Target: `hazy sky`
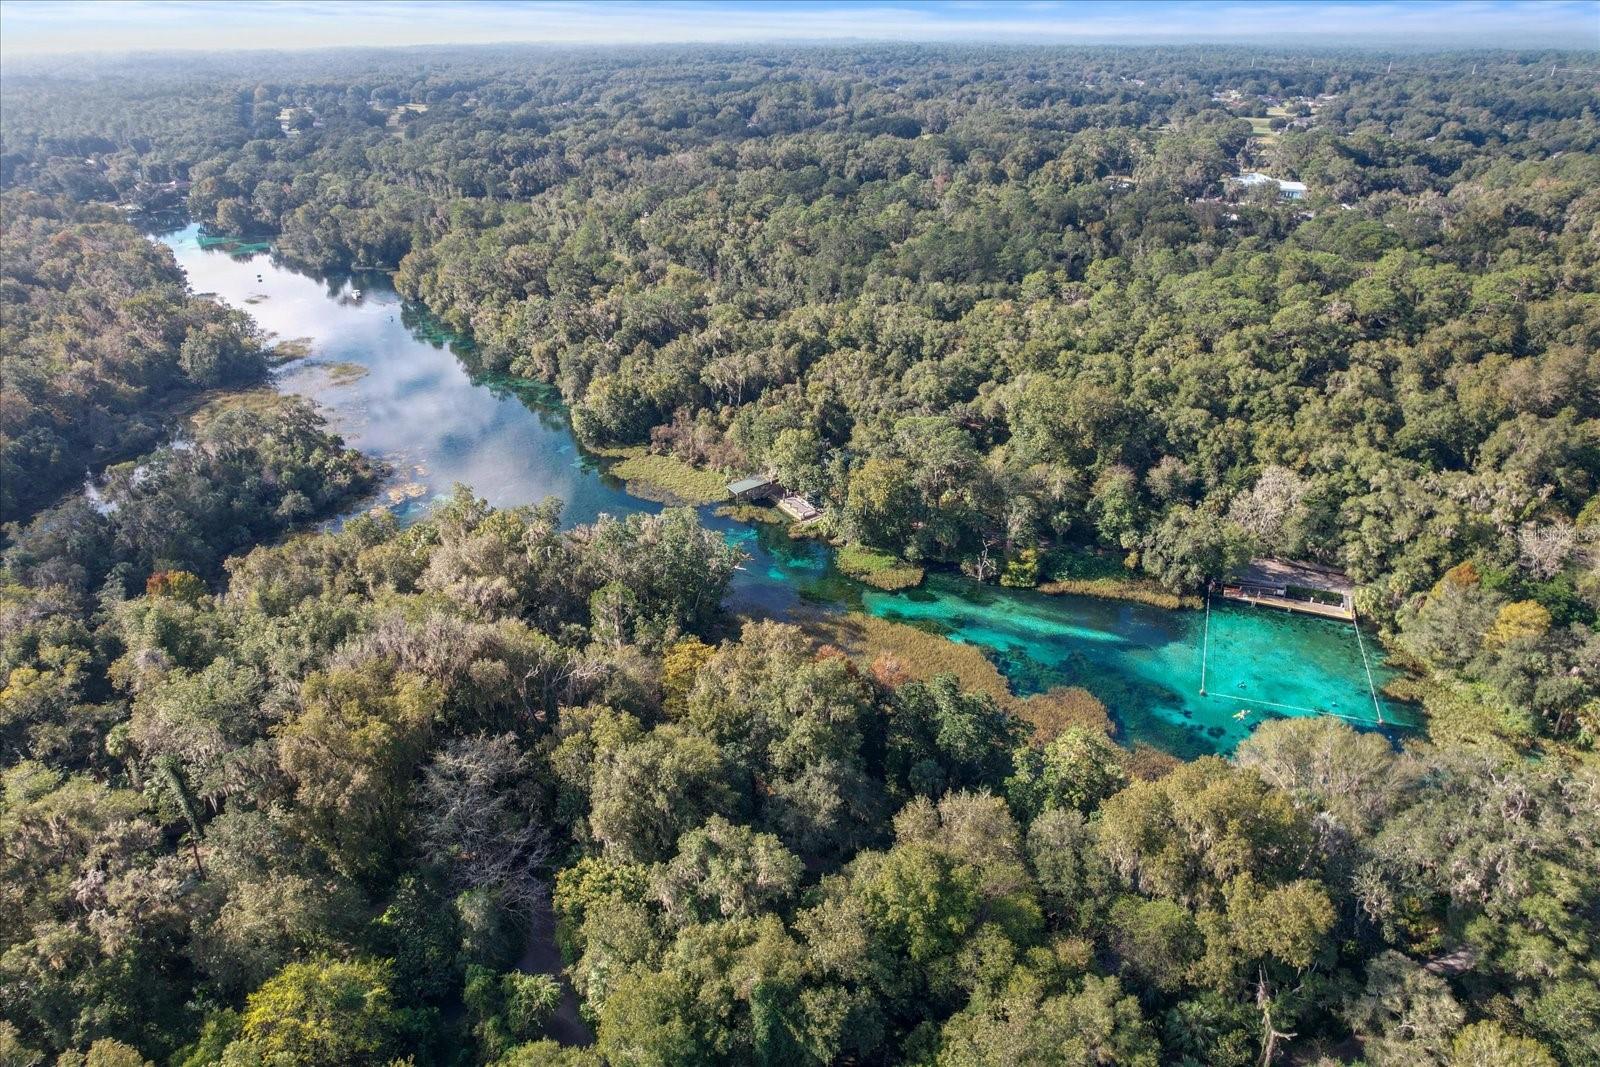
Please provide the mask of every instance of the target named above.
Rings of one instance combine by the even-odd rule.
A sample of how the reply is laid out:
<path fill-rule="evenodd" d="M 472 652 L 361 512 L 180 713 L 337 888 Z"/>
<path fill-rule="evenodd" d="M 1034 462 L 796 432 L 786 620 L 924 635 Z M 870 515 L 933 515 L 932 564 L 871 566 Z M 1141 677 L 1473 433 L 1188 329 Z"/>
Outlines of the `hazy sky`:
<path fill-rule="evenodd" d="M 587 3 L 538 0 L 0 0 L 0 49 L 10 54 L 161 49 L 218 49 L 524 42 L 617 44 L 859 39 L 940 42 L 983 41 L 1054 43 L 1275 40 L 1300 45 L 1363 43 L 1414 47 L 1480 46 L 1600 48 L 1600 0 L 1283 0 L 1131 3 L 890 0 L 670 0 Z"/>

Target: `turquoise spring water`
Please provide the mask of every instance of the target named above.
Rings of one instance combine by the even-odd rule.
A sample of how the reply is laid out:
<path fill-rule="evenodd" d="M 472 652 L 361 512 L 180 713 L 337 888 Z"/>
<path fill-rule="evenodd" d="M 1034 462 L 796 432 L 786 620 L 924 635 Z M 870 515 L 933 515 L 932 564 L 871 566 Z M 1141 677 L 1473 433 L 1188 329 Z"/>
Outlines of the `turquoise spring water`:
<path fill-rule="evenodd" d="M 1123 602 L 1000 589 L 948 574 L 932 574 L 922 589 L 890 594 L 866 587 L 838 573 L 826 545 L 789 539 L 781 528 L 742 525 L 716 516 L 706 507 L 700 518 L 750 555 L 728 593 L 731 609 L 754 616 L 788 620 L 806 612 L 856 610 L 910 624 L 983 649 L 1019 694 L 1037 693 L 1062 685 L 1083 685 L 1107 704 L 1123 744 L 1147 743 L 1183 757 L 1229 751 L 1260 722 L 1283 716 L 1339 714 L 1363 726 L 1402 729 L 1416 723 L 1411 709 L 1374 696 L 1367 671 L 1379 690 L 1392 672 L 1370 640 L 1363 651 L 1351 624 L 1217 602 L 1209 611 L 1171 611 Z M 634 497 L 578 446 L 553 391 L 473 373 L 471 353 L 419 310 L 402 302 L 382 273 L 318 278 L 290 269 L 257 245 L 237 246 L 204 237 L 192 226 L 161 235 L 196 288 L 250 312 L 264 328 L 284 339 L 306 339 L 312 354 L 277 370 L 278 388 L 312 397 L 348 443 L 385 460 L 395 472 L 381 497 L 403 519 L 416 519 L 460 481 L 498 507 L 560 497 L 569 523 L 593 521 L 598 515 L 659 510 L 660 505 Z"/>

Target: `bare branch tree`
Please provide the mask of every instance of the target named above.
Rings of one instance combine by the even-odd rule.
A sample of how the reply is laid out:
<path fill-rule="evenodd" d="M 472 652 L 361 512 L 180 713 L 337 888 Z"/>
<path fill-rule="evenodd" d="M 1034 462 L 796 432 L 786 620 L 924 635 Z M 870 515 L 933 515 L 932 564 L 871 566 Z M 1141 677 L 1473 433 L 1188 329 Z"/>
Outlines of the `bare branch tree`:
<path fill-rule="evenodd" d="M 551 847 L 547 830 L 531 819 L 528 762 L 514 733 L 496 736 L 482 735 L 454 740 L 425 768 L 418 801 L 422 847 L 429 858 L 446 870 L 456 890 L 495 888 L 509 905 L 526 912 L 543 900 L 547 890 L 538 873 L 549 858 Z"/>
<path fill-rule="evenodd" d="M 1258 980 L 1255 995 L 1257 1005 L 1262 1014 L 1263 1035 L 1262 1042 L 1263 1051 L 1261 1063 L 1263 1067 L 1268 1067 L 1275 1059 L 1280 1041 L 1286 1043 L 1297 1036 L 1297 1032 L 1283 1032 L 1274 1028 L 1272 1016 L 1273 1001 L 1262 969 L 1258 969 Z"/>
<path fill-rule="evenodd" d="M 1578 531 L 1572 523 L 1558 522 L 1549 524 L 1525 524 L 1518 530 L 1517 541 L 1521 565 L 1537 579 L 1549 579 L 1559 573 L 1579 546 Z"/>

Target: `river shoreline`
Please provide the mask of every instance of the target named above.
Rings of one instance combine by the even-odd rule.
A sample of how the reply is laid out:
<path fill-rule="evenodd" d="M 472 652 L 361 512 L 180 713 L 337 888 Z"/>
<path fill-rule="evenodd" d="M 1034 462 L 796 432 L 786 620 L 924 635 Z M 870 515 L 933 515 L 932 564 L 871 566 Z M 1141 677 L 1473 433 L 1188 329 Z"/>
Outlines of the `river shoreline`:
<path fill-rule="evenodd" d="M 1181 759 L 1231 751 L 1262 720 L 1354 709 L 1371 700 L 1350 629 L 1214 605 L 1208 642 L 1203 611 L 1178 610 L 1132 585 L 1122 561 L 1062 548 L 1043 560 L 1044 589 L 1016 589 L 973 581 L 952 568 L 929 569 L 916 587 L 880 589 L 846 574 L 833 545 L 722 502 L 698 505 L 700 521 L 746 554 L 724 600 L 729 617 L 879 630 L 877 645 L 911 646 L 928 666 L 970 656 L 997 700 L 1046 720 L 1040 695 L 1086 691 L 1096 704 L 1071 697 L 1071 710 L 1110 727 L 1131 752 L 1148 745 Z M 401 300 L 386 275 L 307 276 L 266 253 L 235 257 L 218 248 L 202 248 L 194 226 L 155 235 L 176 255 L 194 287 L 250 313 L 262 328 L 279 336 L 309 338 L 314 356 L 276 369 L 272 385 L 313 399 L 349 445 L 391 465 L 406 492 L 363 502 L 361 512 L 380 502 L 403 523 L 419 521 L 460 483 L 496 508 L 560 499 L 564 526 L 592 523 L 601 516 L 660 512 L 666 492 L 636 493 L 644 477 L 683 483 L 701 501 L 721 494 L 721 476 L 642 448 L 588 450 L 575 438 L 566 409 L 552 388 L 484 372 L 472 349 L 419 307 Z M 345 365 L 344 375 L 313 374 L 314 364 Z M 1200 693 L 1199 679 L 1208 661 L 1217 684 Z M 1051 582 L 1083 582 L 1086 596 Z"/>
<path fill-rule="evenodd" d="M 578 447 L 599 461 L 608 475 L 620 479 L 629 495 L 667 506 L 703 507 L 726 500 L 723 474 L 693 465 L 675 456 L 652 452 L 648 446 L 598 446 L 578 442 Z M 1042 580 L 1032 588 L 1045 595 L 1067 595 L 1136 603 L 1165 610 L 1198 609 L 1204 604 L 1199 595 L 1171 593 L 1145 577 L 1056 578 Z M 959 573 L 959 568 L 949 564 L 936 565 L 916 564 L 866 546 L 828 541 L 840 558 L 834 563 L 851 578 L 883 591 L 895 592 L 920 586 L 929 570 Z M 264 246 L 289 269 L 315 277 L 324 277 L 317 268 L 270 248 L 270 238 L 257 236 L 232 238 L 202 238 L 202 246 L 228 251 L 231 239 L 254 255 Z M 393 276 L 393 268 L 350 268 L 346 274 L 377 273 Z M 548 383 L 518 380 L 512 387 L 548 390 Z M 753 515 L 726 516 L 747 524 L 758 520 Z M 559 399 L 551 399 L 546 406 L 565 410 Z M 304 346 L 303 337 L 279 344 Z M 1087 549 L 1076 554 L 1087 558 L 1093 551 Z M 284 364 L 295 362 L 298 357 L 292 355 Z"/>

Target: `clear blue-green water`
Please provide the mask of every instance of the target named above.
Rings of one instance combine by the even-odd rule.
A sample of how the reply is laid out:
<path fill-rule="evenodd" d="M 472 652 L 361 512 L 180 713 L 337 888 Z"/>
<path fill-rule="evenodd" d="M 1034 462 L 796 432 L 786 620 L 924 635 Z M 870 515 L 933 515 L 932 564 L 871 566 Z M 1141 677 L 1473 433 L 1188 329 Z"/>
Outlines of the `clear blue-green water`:
<path fill-rule="evenodd" d="M 1019 694 L 1065 685 L 1082 685 L 1107 703 L 1124 744 L 1148 743 L 1183 757 L 1230 750 L 1260 722 L 1279 716 L 1337 713 L 1361 724 L 1401 727 L 1414 723 L 1409 709 L 1374 697 L 1352 625 L 1229 604 L 1202 611 L 1171 611 L 1115 601 L 999 589 L 949 574 L 932 574 L 923 588 L 889 595 L 841 576 L 826 545 L 789 539 L 781 528 L 743 525 L 715 516 L 708 507 L 700 517 L 750 556 L 729 590 L 729 607 L 752 616 L 784 619 L 821 611 L 857 610 L 917 626 L 983 649 Z M 598 515 L 659 510 L 661 505 L 632 496 L 576 443 L 557 398 L 549 391 L 474 373 L 472 353 L 414 306 L 403 302 L 382 273 L 317 278 L 289 268 L 255 246 L 235 248 L 206 239 L 192 226 L 161 235 L 196 288 L 250 312 L 265 329 L 284 339 L 306 339 L 312 354 L 277 369 L 277 387 L 313 398 L 349 444 L 389 462 L 395 473 L 378 500 L 412 520 L 461 482 L 498 507 L 559 497 L 568 523 L 592 522 Z M 1365 649 L 1378 688 L 1392 673 L 1370 640 Z"/>

